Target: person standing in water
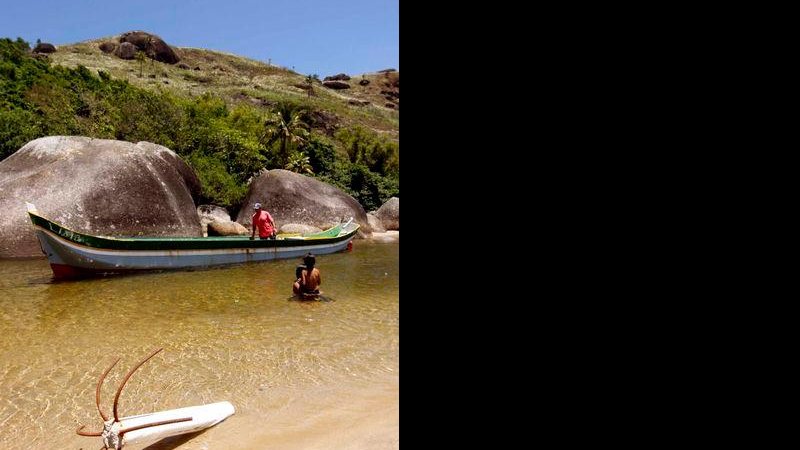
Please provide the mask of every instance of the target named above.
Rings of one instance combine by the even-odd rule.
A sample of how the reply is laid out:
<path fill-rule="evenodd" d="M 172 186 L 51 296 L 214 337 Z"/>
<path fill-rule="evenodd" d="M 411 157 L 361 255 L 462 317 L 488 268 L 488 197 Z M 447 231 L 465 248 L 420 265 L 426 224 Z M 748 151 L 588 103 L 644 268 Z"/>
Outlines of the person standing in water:
<path fill-rule="evenodd" d="M 299 275 L 293 286 L 293 291 L 295 295 L 312 294 L 319 294 L 319 290 L 318 288 L 321 284 L 321 275 L 319 269 L 315 268 L 315 256 L 309 252 L 304 258 L 304 262 L 305 268 L 298 267 Z"/>

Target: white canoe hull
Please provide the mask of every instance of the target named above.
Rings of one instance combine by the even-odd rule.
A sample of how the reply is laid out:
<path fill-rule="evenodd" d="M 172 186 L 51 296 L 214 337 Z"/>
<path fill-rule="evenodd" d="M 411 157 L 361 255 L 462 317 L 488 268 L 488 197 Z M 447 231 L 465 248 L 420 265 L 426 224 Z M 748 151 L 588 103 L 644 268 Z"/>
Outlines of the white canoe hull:
<path fill-rule="evenodd" d="M 128 432 L 123 434 L 122 443 L 123 448 L 141 448 L 155 443 L 167 437 L 196 432 L 216 425 L 235 413 L 235 408 L 230 402 L 224 401 L 216 403 L 182 408 L 122 418 L 114 427 L 118 429 L 124 429 L 152 423 L 190 417 L 191 421 L 174 423 L 145 428 Z"/>

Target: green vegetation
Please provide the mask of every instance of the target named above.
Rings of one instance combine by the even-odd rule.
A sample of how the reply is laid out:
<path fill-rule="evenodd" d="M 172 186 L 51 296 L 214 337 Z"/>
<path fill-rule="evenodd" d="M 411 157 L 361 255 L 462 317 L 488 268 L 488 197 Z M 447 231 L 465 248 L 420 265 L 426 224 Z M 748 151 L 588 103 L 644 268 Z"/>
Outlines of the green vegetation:
<path fill-rule="evenodd" d="M 192 95 L 160 86 L 146 89 L 115 77 L 113 70 L 91 70 L 81 65 L 71 68 L 51 64 L 48 58 L 31 56 L 29 44 L 22 40 L 0 39 L 0 160 L 4 159 L 31 140 L 48 135 L 79 135 L 136 142 L 149 141 L 171 148 L 194 168 L 203 185 L 201 201 L 226 206 L 239 206 L 246 193 L 250 179 L 262 169 L 283 168 L 310 175 L 340 187 L 358 200 L 367 211 L 377 208 L 391 196 L 399 196 L 399 147 L 396 141 L 369 128 L 347 121 L 332 138 L 309 128 L 309 113 L 321 110 L 320 97 L 281 98 L 268 108 L 248 102 L 236 102 L 214 93 Z M 133 62 L 141 72 L 144 68 L 140 60 Z M 204 77 L 187 72 L 186 77 Z"/>
<path fill-rule="evenodd" d="M 278 104 L 274 114 L 266 120 L 265 147 L 268 147 L 274 143 L 278 142 L 280 143 L 277 163 L 281 166 L 285 166 L 289 160 L 289 151 L 291 145 L 298 147 L 306 143 L 309 133 L 309 128 L 307 116 L 307 110 L 289 102 L 282 102 Z"/>
<path fill-rule="evenodd" d="M 136 56 L 135 58 L 140 64 L 140 71 L 139 78 L 143 77 L 143 69 L 146 58 L 145 53 L 140 50 L 136 52 Z"/>

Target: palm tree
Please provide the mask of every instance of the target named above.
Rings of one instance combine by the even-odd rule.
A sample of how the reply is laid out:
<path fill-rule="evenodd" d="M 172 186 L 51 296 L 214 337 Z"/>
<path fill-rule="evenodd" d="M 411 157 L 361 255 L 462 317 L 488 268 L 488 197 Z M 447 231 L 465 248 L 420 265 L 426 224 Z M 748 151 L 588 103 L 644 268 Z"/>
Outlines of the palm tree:
<path fill-rule="evenodd" d="M 279 158 L 278 164 L 282 167 L 288 163 L 289 159 L 289 153 L 288 144 L 294 144 L 298 145 L 306 142 L 309 132 L 309 126 L 305 120 L 307 113 L 306 109 L 294 104 L 287 102 L 281 102 L 276 105 L 275 112 L 265 122 L 265 131 L 263 139 L 265 146 L 270 147 L 275 141 L 280 141 Z"/>
<path fill-rule="evenodd" d="M 289 158 L 289 160 L 284 169 L 299 173 L 307 173 L 311 175 L 314 174 L 312 166 L 311 166 L 309 157 L 302 152 L 294 152 Z"/>
<path fill-rule="evenodd" d="M 314 76 L 310 75 L 307 75 L 304 81 L 308 86 L 307 93 L 309 98 L 313 93 L 313 88 Z"/>

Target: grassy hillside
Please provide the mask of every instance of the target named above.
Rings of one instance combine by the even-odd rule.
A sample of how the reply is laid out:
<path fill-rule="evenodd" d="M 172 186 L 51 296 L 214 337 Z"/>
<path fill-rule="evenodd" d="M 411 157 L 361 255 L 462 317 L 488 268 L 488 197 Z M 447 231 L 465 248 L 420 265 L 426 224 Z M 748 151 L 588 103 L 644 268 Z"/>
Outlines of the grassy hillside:
<path fill-rule="evenodd" d="M 80 135 L 98 138 L 153 142 L 173 149 L 195 169 L 203 185 L 201 203 L 214 203 L 237 211 L 253 176 L 265 169 L 283 168 L 316 177 L 339 187 L 354 196 L 368 211 L 376 208 L 392 196 L 399 196 L 399 115 L 398 108 L 399 76 L 397 72 L 369 74 L 349 80 L 352 90 L 333 91 L 312 80 L 314 96 L 306 92 L 310 78 L 282 68 L 223 53 L 194 49 L 177 49 L 181 62 L 173 66 L 148 59 L 126 60 L 102 52 L 98 45 L 106 39 L 60 47 L 57 52 L 44 55 L 32 53 L 29 44 L 21 40 L 0 39 L 0 161 L 31 140 L 47 135 Z M 362 79 L 371 80 L 364 87 L 358 82 Z"/>
<path fill-rule="evenodd" d="M 345 127 L 359 125 L 386 135 L 396 141 L 399 136 L 399 111 L 385 106 L 389 101 L 379 91 L 387 89 L 386 82 L 392 83 L 399 78 L 399 73 L 373 73 L 354 76 L 347 82 L 352 88 L 343 90 L 334 90 L 323 87 L 318 81 L 314 83 L 314 95 L 309 97 L 306 91 L 297 85 L 303 86 L 306 76 L 281 67 L 230 54 L 204 49 L 172 47 L 181 60 L 178 64 L 172 65 L 148 59 L 143 64 L 135 60 L 125 60 L 101 51 L 98 46 L 104 42 L 117 42 L 117 37 L 114 36 L 70 45 L 60 46 L 56 52 L 48 55 L 53 64 L 76 68 L 81 64 L 96 73 L 101 70 L 110 73 L 112 77 L 125 80 L 136 86 L 151 90 L 165 90 L 180 96 L 198 96 L 208 92 L 231 103 L 248 102 L 260 107 L 267 107 L 276 102 L 290 100 L 308 104 L 316 109 L 334 114 L 337 118 L 336 122 Z M 363 87 L 358 82 L 363 78 L 371 82 Z M 355 105 L 350 102 L 367 101 L 368 105 Z M 320 79 L 333 74 L 319 74 Z"/>

